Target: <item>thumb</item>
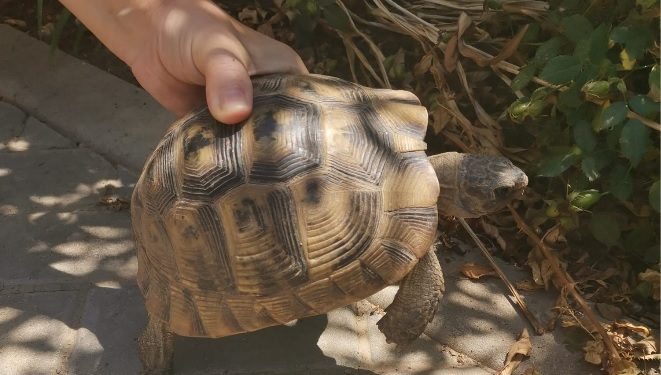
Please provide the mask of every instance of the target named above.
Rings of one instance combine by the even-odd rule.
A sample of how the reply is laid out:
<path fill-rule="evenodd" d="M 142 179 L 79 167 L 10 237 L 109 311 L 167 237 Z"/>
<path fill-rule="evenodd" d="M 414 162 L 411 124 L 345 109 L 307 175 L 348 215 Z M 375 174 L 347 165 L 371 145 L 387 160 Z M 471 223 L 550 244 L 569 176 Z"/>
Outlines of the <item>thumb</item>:
<path fill-rule="evenodd" d="M 236 124 L 246 119 L 250 114 L 252 110 L 252 83 L 246 67 L 237 57 L 226 51 L 219 51 L 208 58 L 204 71 L 205 79 L 207 103 L 211 113 L 216 120 L 225 124 Z"/>

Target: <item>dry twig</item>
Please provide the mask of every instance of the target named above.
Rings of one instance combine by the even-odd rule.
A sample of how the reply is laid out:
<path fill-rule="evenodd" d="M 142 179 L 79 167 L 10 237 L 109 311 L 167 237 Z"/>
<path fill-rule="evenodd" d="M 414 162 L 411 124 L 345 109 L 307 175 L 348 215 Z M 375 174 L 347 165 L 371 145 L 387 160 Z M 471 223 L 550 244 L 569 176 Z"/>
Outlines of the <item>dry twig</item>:
<path fill-rule="evenodd" d="M 565 290 L 573 298 L 584 313 L 592 326 L 592 330 L 596 331 L 600 335 L 609 356 L 609 362 L 613 364 L 622 360 L 614 344 L 604 328 L 598 320 L 595 314 L 575 287 L 575 281 L 562 268 L 556 256 L 550 252 L 538 235 L 527 225 L 512 206 L 508 205 L 511 213 L 517 225 L 528 237 L 532 239 L 546 259 L 549 263 L 561 290 Z"/>
<path fill-rule="evenodd" d="M 528 308 L 521 296 L 502 270 L 498 266 L 493 258 L 484 245 L 463 218 L 459 218 L 458 220 L 480 249 L 498 275 L 505 284 L 526 317 L 535 330 L 536 334 L 540 335 L 545 332 L 544 328 L 534 315 Z"/>

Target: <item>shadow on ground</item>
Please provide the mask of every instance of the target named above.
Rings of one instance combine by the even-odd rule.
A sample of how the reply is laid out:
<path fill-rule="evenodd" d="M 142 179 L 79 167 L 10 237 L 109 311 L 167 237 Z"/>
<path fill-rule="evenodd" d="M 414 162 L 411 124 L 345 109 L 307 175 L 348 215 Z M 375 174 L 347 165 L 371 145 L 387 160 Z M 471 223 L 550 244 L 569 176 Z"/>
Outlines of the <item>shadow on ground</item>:
<path fill-rule="evenodd" d="M 142 299 L 134 281 L 137 266 L 128 210 L 116 212 L 98 204 L 108 184 L 115 186 L 118 196 L 128 199 L 135 176 L 111 164 L 90 150 L 82 148 L 11 105 L 0 101 L 0 374 L 136 374 L 139 370 L 136 339 L 146 320 Z M 479 284 L 457 278 L 453 269 L 447 278 L 448 291 L 438 316 L 422 338 L 407 348 L 397 348 L 386 343 L 376 326 L 380 313 L 370 312 L 357 317 L 349 308 L 335 310 L 327 315 L 303 319 L 294 327 L 274 327 L 253 333 L 213 340 L 207 339 L 177 338 L 175 353 L 175 374 L 484 374 L 491 371 L 474 361 L 471 357 L 490 367 L 498 367 L 524 324 L 502 295 L 502 288 L 489 284 Z M 558 360 L 557 356 L 540 353 L 535 362 L 538 368 Z M 459 354 L 440 342 L 468 355 Z"/>

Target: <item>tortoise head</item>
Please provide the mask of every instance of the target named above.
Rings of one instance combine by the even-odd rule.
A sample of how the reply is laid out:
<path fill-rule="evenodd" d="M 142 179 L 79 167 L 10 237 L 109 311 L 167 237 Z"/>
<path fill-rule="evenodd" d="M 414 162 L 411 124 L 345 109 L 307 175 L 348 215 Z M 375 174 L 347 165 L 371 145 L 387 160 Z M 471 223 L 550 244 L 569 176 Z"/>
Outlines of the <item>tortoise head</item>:
<path fill-rule="evenodd" d="M 439 179 L 440 191 L 438 202 L 439 213 L 443 215 L 467 218 L 473 218 L 496 212 L 504 207 L 514 199 L 522 196 L 528 183 L 527 175 L 508 159 L 500 156 L 463 154 L 454 152 L 450 152 L 428 157 Z"/>

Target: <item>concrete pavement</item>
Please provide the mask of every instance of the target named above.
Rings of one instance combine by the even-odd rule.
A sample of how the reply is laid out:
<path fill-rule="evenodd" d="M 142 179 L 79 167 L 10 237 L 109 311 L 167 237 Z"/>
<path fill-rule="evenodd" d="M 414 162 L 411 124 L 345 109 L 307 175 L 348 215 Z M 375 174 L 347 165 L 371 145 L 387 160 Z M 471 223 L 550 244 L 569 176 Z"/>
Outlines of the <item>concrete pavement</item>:
<path fill-rule="evenodd" d="M 136 266 L 128 210 L 115 211 L 98 203 L 109 189 L 127 199 L 143 162 L 173 118 L 159 107 L 144 91 L 62 53 L 49 58 L 48 46 L 6 26 L 0 28 L 0 68 L 0 374 L 138 374 L 136 339 L 145 322 L 145 310 L 134 281 Z M 527 324 L 517 312 L 497 279 L 475 282 L 463 278 L 457 270 L 465 261 L 483 262 L 476 250 L 463 257 L 443 250 L 440 257 L 445 268 L 447 291 L 440 311 L 421 339 L 405 349 L 387 344 L 375 325 L 382 312 L 368 304 L 338 309 L 324 316 L 302 319 L 295 327 L 274 327 L 257 332 L 217 340 L 177 338 L 175 353 L 175 374 L 489 374 L 500 368 L 510 346 Z M 599 369 L 584 362 L 580 350 L 566 348 L 560 331 L 532 338 L 533 352 L 515 374 L 534 366 L 543 374 L 599 374 Z M 548 310 L 555 297 L 553 292 L 528 294 L 528 301 L 538 315 Z M 387 306 L 396 288 L 390 288 L 369 299 L 374 305 Z M 527 272 L 502 264 L 514 280 L 527 277 Z"/>

